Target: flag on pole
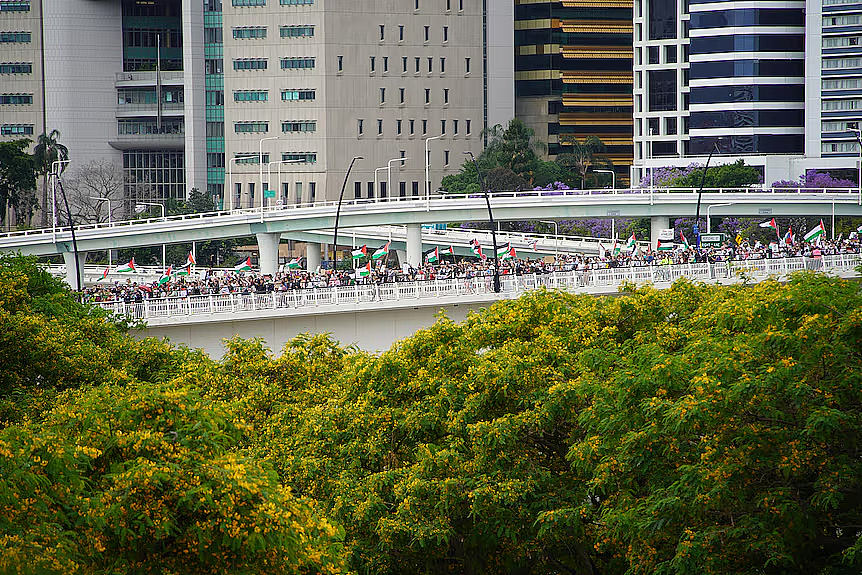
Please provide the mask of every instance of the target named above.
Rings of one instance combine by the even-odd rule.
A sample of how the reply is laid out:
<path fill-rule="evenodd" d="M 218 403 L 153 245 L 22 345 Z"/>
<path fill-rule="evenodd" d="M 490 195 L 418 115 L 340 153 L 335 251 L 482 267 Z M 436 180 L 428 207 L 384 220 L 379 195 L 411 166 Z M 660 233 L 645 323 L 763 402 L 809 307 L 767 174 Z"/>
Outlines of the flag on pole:
<path fill-rule="evenodd" d="M 626 249 L 630 251 L 633 250 L 636 244 L 636 237 L 634 231 L 626 243 Z"/>
<path fill-rule="evenodd" d="M 533 251 L 537 251 L 538 239 L 533 239 L 531 243 L 530 241 L 530 249 Z"/>
<path fill-rule="evenodd" d="M 439 248 L 435 247 L 434 249 L 426 253 L 424 259 L 426 263 L 431 263 L 439 261 Z"/>
<path fill-rule="evenodd" d="M 683 245 L 685 250 L 687 251 L 691 249 L 691 247 L 684 235 L 684 234 L 681 230 L 680 233 L 681 242 Z"/>
<path fill-rule="evenodd" d="M 804 241 L 808 242 L 813 241 L 821 237 L 825 234 L 825 227 L 821 219 L 819 224 L 814 228 L 804 235 Z"/>
<path fill-rule="evenodd" d="M 511 248 L 511 244 L 508 244 L 504 247 L 498 248 L 497 253 L 498 254 L 496 254 L 498 258 L 505 258 L 508 253 L 510 252 Z"/>
<path fill-rule="evenodd" d="M 759 227 L 766 228 L 771 228 L 775 230 L 777 237 L 781 238 L 778 226 L 774 217 L 772 219 L 766 222 L 759 223 Z"/>
<path fill-rule="evenodd" d="M 109 272 L 109 267 L 106 267 L 103 273 L 102 279 L 105 279 Z"/>
<path fill-rule="evenodd" d="M 170 281 L 171 276 L 173 272 L 172 265 L 169 265 L 162 275 L 158 281 L 158 285 L 162 285 Z"/>
<path fill-rule="evenodd" d="M 246 271 L 251 271 L 251 260 L 250 256 L 245 260 L 238 264 L 233 268 L 235 272 Z"/>
<path fill-rule="evenodd" d="M 615 256 L 619 254 L 621 250 L 620 246 L 619 246 L 617 241 L 615 238 L 614 243 L 612 249 L 612 255 Z"/>
<path fill-rule="evenodd" d="M 674 243 L 666 240 L 662 241 L 660 238 L 657 242 L 657 251 L 671 251 L 674 247 Z"/>
<path fill-rule="evenodd" d="M 380 258 L 388 255 L 390 247 L 391 241 L 383 246 L 377 249 L 372 255 L 372 260 L 376 260 Z"/>
<path fill-rule="evenodd" d="M 605 258 L 608 250 L 605 248 L 601 242 L 599 242 L 599 254 L 600 258 Z"/>
<path fill-rule="evenodd" d="M 187 267 L 195 266 L 196 265 L 196 261 L 192 253 L 193 252 L 189 252 L 187 259 L 186 266 Z"/>
<path fill-rule="evenodd" d="M 784 237 L 784 243 L 788 245 L 790 245 L 793 243 L 793 239 L 792 226 L 789 226 L 788 230 Z"/>
<path fill-rule="evenodd" d="M 516 259 L 517 257 L 516 251 L 514 247 L 509 244 L 505 250 L 498 251 L 498 257 L 503 260 Z"/>
<path fill-rule="evenodd" d="M 440 251 L 440 255 L 447 255 L 454 256 L 454 250 L 452 246 L 449 247 L 444 249 Z"/>
<path fill-rule="evenodd" d="M 357 278 L 366 277 L 370 276 L 371 272 L 371 263 L 372 262 L 368 261 L 365 266 L 360 267 L 356 269 L 355 274 Z"/>
<path fill-rule="evenodd" d="M 475 238 L 470 240 L 470 244 L 472 253 L 477 257 L 481 259 L 485 259 L 481 246 Z"/>
<path fill-rule="evenodd" d="M 289 269 L 298 269 L 302 266 L 300 266 L 300 261 L 298 258 L 294 258 L 288 262 L 287 267 Z"/>
<path fill-rule="evenodd" d="M 355 259 L 360 259 L 367 256 L 367 247 L 368 246 L 364 245 L 360 248 L 354 249 L 352 251 L 352 259 L 357 260 Z"/>
<path fill-rule="evenodd" d="M 118 266 L 115 270 L 116 273 L 131 273 L 136 271 L 134 258 L 132 258 L 130 262 Z"/>

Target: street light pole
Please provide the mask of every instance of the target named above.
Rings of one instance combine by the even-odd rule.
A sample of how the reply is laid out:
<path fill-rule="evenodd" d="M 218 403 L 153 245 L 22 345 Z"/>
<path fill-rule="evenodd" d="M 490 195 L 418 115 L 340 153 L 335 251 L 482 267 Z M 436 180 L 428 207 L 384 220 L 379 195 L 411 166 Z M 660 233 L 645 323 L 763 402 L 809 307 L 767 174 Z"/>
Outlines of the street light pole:
<path fill-rule="evenodd" d="M 50 175 L 52 176 L 51 182 L 52 182 L 51 188 L 52 192 L 52 214 L 53 224 L 52 239 L 53 243 L 56 243 L 56 232 L 58 225 L 56 195 L 56 178 L 59 178 L 58 166 L 63 166 L 71 161 L 69 160 L 57 160 L 52 163 L 51 171 Z"/>
<path fill-rule="evenodd" d="M 485 197 L 489 216 L 489 220 L 491 228 L 492 238 L 494 253 L 494 293 L 500 293 L 499 265 L 499 261 L 497 251 L 497 245 L 495 225 L 493 218 L 488 192 L 485 187 L 484 181 L 481 175 L 477 161 L 471 151 L 466 151 L 462 153 L 469 155 L 476 169 L 481 189 Z"/>
<path fill-rule="evenodd" d="M 555 244 L 555 260 L 558 259 L 558 248 L 559 244 L 558 223 L 555 221 L 545 221 L 543 220 L 539 223 L 551 224 L 554 226 Z"/>
<path fill-rule="evenodd" d="M 361 160 L 365 158 L 357 156 L 352 159 L 344 178 L 338 201 L 334 225 L 333 248 L 333 270 L 337 264 L 337 236 L 340 211 L 346 185 L 349 175 L 356 160 Z"/>
<path fill-rule="evenodd" d="M 378 177 L 378 172 L 381 170 L 385 170 L 388 168 L 386 167 L 378 167 L 380 168 L 375 168 L 374 174 L 375 178 L 374 182 L 375 194 L 375 202 L 378 197 L 380 197 Z"/>
<path fill-rule="evenodd" d="M 391 168 L 392 162 L 397 161 L 402 161 L 402 165 L 405 160 L 410 159 L 405 157 L 403 158 L 397 158 L 389 160 L 387 164 L 387 180 L 388 194 L 392 197 L 393 191 L 391 179 Z"/>
<path fill-rule="evenodd" d="M 699 214 L 701 202 L 702 192 L 704 185 L 706 176 L 711 158 L 714 152 L 717 151 L 721 153 L 718 147 L 718 140 L 714 140 L 712 148 L 710 152 L 703 172 L 700 186 L 698 192 L 694 230 L 696 237 L 696 246 L 699 250 L 701 246 L 699 223 Z"/>
<path fill-rule="evenodd" d="M 110 198 L 105 197 L 101 197 L 87 196 L 92 200 L 103 202 L 107 202 L 108 206 L 108 221 L 110 227 L 112 223 L 111 206 L 111 202 Z M 109 268 L 112 264 L 111 249 L 107 248 L 108 262 Z"/>
<path fill-rule="evenodd" d="M 707 206 L 707 234 L 711 233 L 711 221 L 710 212 L 711 208 L 718 207 L 735 205 L 732 202 L 730 203 L 726 203 L 712 204 Z"/>
<path fill-rule="evenodd" d="M 153 206 L 160 208 L 162 213 L 161 219 L 166 222 L 166 216 L 165 207 L 163 204 L 151 202 L 138 202 L 136 206 L 136 210 L 140 205 L 140 207 Z M 162 257 L 163 269 L 166 269 L 166 246 L 163 242 L 162 247 Z"/>
<path fill-rule="evenodd" d="M 431 137 L 425 139 L 425 181 L 426 197 L 430 198 L 431 185 L 430 180 L 430 157 L 429 142 L 432 140 L 436 140 L 442 138 L 442 134 L 437 136 Z"/>
<path fill-rule="evenodd" d="M 596 173 L 610 173 L 612 177 L 612 189 L 616 190 L 615 181 L 615 172 L 612 170 L 596 169 L 592 170 Z"/>

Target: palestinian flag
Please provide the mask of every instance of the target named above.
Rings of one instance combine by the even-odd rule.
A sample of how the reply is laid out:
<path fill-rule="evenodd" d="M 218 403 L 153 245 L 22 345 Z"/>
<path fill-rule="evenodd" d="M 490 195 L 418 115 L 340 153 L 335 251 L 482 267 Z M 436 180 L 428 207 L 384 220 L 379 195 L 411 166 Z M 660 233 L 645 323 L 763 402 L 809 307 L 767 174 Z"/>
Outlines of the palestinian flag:
<path fill-rule="evenodd" d="M 366 265 L 356 269 L 355 274 L 356 278 L 366 277 L 370 276 L 371 272 L 371 262 L 368 262 Z"/>
<path fill-rule="evenodd" d="M 821 219 L 819 224 L 814 228 L 807 233 L 804 237 L 804 241 L 808 242 L 813 241 L 819 238 L 825 234 L 825 227 Z"/>
<path fill-rule="evenodd" d="M 173 272 L 172 267 L 172 265 L 169 265 L 162 276 L 160 277 L 158 281 L 158 285 L 162 285 L 170 281 L 171 276 Z"/>
<path fill-rule="evenodd" d="M 287 267 L 289 269 L 298 269 L 302 266 L 300 266 L 300 262 L 298 258 L 294 258 L 288 262 Z"/>
<path fill-rule="evenodd" d="M 504 247 L 498 248 L 497 253 L 498 254 L 496 254 L 498 258 L 502 258 L 506 256 L 509 252 L 511 248 L 511 244 L 508 244 Z"/>
<path fill-rule="evenodd" d="M 674 247 L 674 243 L 667 240 L 663 241 L 659 239 L 657 242 L 657 251 L 671 251 Z"/>
<path fill-rule="evenodd" d="M 235 272 L 246 271 L 251 271 L 251 260 L 250 256 L 245 260 L 238 264 L 233 268 Z"/>
<path fill-rule="evenodd" d="M 187 258 L 186 267 L 196 266 L 196 261 L 191 251 L 188 255 Z"/>
<path fill-rule="evenodd" d="M 618 243 L 615 238 L 614 243 L 612 249 L 612 255 L 615 256 L 620 254 L 621 249 Z"/>
<path fill-rule="evenodd" d="M 435 247 L 434 249 L 426 253 L 424 259 L 426 263 L 433 263 L 439 261 L 439 248 Z"/>
<path fill-rule="evenodd" d="M 360 248 L 354 249 L 352 251 L 352 258 L 355 260 L 360 259 L 367 256 L 367 247 L 368 246 L 364 245 Z"/>
<path fill-rule="evenodd" d="M 388 255 L 390 247 L 391 241 L 383 246 L 377 249 L 372 255 L 372 260 L 376 260 L 380 258 Z"/>
<path fill-rule="evenodd" d="M 784 243 L 788 245 L 794 244 L 793 243 L 793 239 L 794 241 L 792 230 L 792 226 L 789 226 L 788 230 L 784 237 Z"/>
<path fill-rule="evenodd" d="M 178 268 L 177 272 L 176 270 L 176 275 L 190 275 L 191 268 L 193 264 L 187 261 L 188 262 L 184 265 Z"/>
<path fill-rule="evenodd" d="M 687 251 L 691 249 L 691 247 L 684 235 L 684 234 L 681 230 L 680 235 L 681 243 L 682 243 L 685 250 Z"/>
<path fill-rule="evenodd" d="M 537 251 L 538 241 L 538 239 L 535 239 L 530 242 L 530 249 L 533 251 Z"/>
<path fill-rule="evenodd" d="M 513 248 L 510 243 L 505 249 L 498 250 L 498 257 L 503 260 L 516 259 L 517 255 L 514 246 Z"/>
<path fill-rule="evenodd" d="M 630 251 L 633 250 L 636 244 L 636 237 L 634 231 L 631 236 L 626 243 L 626 249 Z"/>
<path fill-rule="evenodd" d="M 758 227 L 765 228 L 771 228 L 775 230 L 777 235 L 779 235 L 779 232 L 777 224 L 774 217 L 770 220 L 765 222 L 760 223 Z"/>
<path fill-rule="evenodd" d="M 482 251 L 481 245 L 479 243 L 475 238 L 470 240 L 471 251 L 475 256 L 481 259 L 486 259 Z"/>
<path fill-rule="evenodd" d="M 109 272 L 110 267 L 106 267 L 103 273 L 102 279 L 105 279 L 107 276 Z"/>
<path fill-rule="evenodd" d="M 451 247 L 445 248 L 439 252 L 442 255 L 447 255 L 454 256 L 454 248 L 450 246 Z"/>
<path fill-rule="evenodd" d="M 119 265 L 115 270 L 116 273 L 131 273 L 136 271 L 134 258 L 132 258 L 131 261 L 126 264 Z"/>

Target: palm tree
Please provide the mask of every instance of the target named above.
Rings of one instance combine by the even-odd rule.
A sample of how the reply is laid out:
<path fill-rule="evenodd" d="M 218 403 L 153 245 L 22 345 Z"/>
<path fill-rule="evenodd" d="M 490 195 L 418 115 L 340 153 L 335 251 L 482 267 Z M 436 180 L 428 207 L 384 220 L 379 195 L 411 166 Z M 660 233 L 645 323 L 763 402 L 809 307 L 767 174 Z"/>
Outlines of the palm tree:
<path fill-rule="evenodd" d="M 42 174 L 43 178 L 42 198 L 41 207 L 41 227 L 47 227 L 48 181 L 48 177 L 54 161 L 68 160 L 68 148 L 58 141 L 61 135 L 58 130 L 54 129 L 47 133 L 43 133 L 38 136 L 37 142 L 34 148 L 34 155 L 37 166 L 37 173 Z M 60 164 L 60 172 L 65 168 L 65 164 Z"/>
<path fill-rule="evenodd" d="M 579 142 L 575 137 L 567 144 L 571 146 L 572 150 L 570 153 L 560 154 L 557 157 L 557 162 L 565 167 L 576 169 L 581 177 L 581 189 L 585 188 L 585 183 L 587 171 L 590 167 L 599 163 L 606 163 L 605 159 L 597 156 L 606 150 L 606 145 L 596 136 L 592 135 Z"/>

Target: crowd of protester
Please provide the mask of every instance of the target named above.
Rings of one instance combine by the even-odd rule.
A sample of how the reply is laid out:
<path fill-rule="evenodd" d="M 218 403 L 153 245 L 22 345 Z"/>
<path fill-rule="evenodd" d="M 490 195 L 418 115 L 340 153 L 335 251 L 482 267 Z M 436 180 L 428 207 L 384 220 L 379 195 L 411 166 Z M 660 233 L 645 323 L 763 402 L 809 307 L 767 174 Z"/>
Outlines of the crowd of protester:
<path fill-rule="evenodd" d="M 352 270 L 319 269 L 315 271 L 283 269 L 273 276 L 250 272 L 203 270 L 196 276 L 174 276 L 168 282 L 137 283 L 130 280 L 101 283 L 84 289 L 83 294 L 84 301 L 95 302 L 121 301 L 128 303 L 141 302 L 145 299 L 240 293 L 257 294 L 316 288 L 458 278 L 492 277 L 494 272 L 494 259 L 447 257 L 442 261 L 415 267 L 405 264 L 400 267 L 387 266 L 383 260 L 364 278 Z M 590 270 L 624 267 L 697 263 L 715 263 L 737 260 L 794 257 L 820 258 L 824 255 L 860 252 L 860 241 L 854 233 L 852 239 L 824 240 L 816 244 L 804 242 L 788 244 L 775 242 L 768 244 L 742 242 L 738 245 L 732 242 L 720 247 L 655 251 L 646 249 L 618 250 L 611 246 L 600 255 L 566 254 L 545 258 L 516 258 L 500 260 L 500 275 L 545 274 L 562 271 L 586 272 Z"/>

